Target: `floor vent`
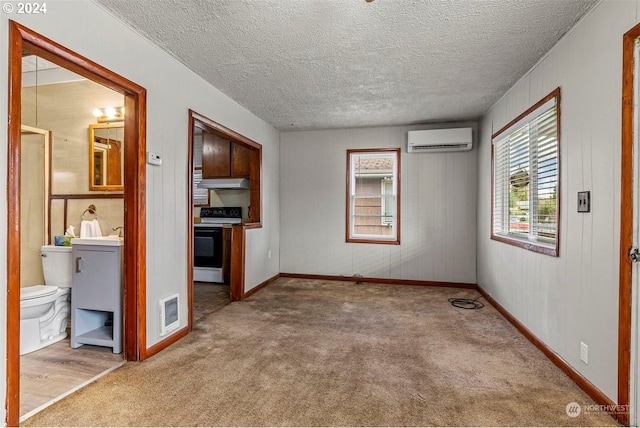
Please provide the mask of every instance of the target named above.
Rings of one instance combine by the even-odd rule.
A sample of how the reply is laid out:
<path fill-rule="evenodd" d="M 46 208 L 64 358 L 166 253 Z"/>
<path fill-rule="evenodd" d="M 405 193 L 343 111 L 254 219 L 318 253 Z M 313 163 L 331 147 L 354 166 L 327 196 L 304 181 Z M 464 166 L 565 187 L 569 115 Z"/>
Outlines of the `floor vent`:
<path fill-rule="evenodd" d="M 178 328 L 179 324 L 179 294 L 175 294 L 159 301 L 160 317 L 160 335 L 163 336 Z"/>

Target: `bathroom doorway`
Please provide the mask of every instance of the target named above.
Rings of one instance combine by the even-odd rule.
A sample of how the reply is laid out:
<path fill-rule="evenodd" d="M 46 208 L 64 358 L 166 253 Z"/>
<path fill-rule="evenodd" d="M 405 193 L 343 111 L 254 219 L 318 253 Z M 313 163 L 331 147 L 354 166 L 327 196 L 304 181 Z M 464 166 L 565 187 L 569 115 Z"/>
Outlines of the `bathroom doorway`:
<path fill-rule="evenodd" d="M 122 122 L 117 120 L 99 124 L 93 110 L 103 106 L 121 106 L 124 102 L 123 95 L 33 55 L 23 56 L 22 97 L 21 183 L 20 246 L 21 317 L 20 346 L 20 421 L 24 420 L 99 376 L 122 365 L 124 361 L 121 352 L 114 354 L 110 348 L 94 346 L 71 347 L 71 314 L 70 293 L 72 262 L 71 248 L 65 240 L 58 239 L 63 235 L 77 236 L 81 229 L 82 214 L 88 205 L 93 205 L 96 227 L 103 236 L 113 233 L 112 228 L 123 225 L 124 215 L 122 190 L 106 191 L 97 186 L 90 186 L 90 154 L 93 145 L 88 131 L 98 126 L 104 137 L 115 134 L 110 140 L 124 143 Z M 108 161 L 120 154 L 122 144 L 101 144 L 100 148 Z M 102 169 L 120 177 L 120 162 L 113 164 L 103 164 Z M 52 287 L 59 287 L 55 293 L 50 293 Z"/>
<path fill-rule="evenodd" d="M 121 94 L 127 114 L 124 121 L 124 139 L 129 142 L 124 148 L 124 190 L 122 198 L 124 205 L 124 228 L 129 231 L 124 249 L 124 357 L 128 360 L 141 360 L 146 358 L 145 269 L 145 171 L 144 156 L 138 155 L 145 152 L 145 133 L 146 93 L 145 89 L 122 77 L 11 20 L 9 26 L 10 31 L 9 110 L 7 196 L 8 215 L 7 264 L 8 268 L 7 307 L 7 380 L 6 425 L 18 426 L 20 418 L 20 316 L 21 250 L 22 230 L 30 225 L 24 224 L 21 214 L 26 208 L 21 200 L 22 170 L 20 159 L 22 155 L 22 86 L 23 56 L 34 55 Z"/>

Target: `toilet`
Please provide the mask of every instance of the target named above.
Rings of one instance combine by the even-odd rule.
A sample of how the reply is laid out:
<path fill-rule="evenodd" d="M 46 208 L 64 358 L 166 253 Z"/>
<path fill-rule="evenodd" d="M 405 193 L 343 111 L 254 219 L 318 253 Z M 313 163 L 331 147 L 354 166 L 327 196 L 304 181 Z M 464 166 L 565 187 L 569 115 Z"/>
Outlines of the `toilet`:
<path fill-rule="evenodd" d="M 66 329 L 70 319 L 70 310 L 72 275 L 72 248 L 68 246 L 41 246 L 42 266 L 46 285 L 37 285 L 21 288 L 20 305 L 20 355 L 30 353 L 66 338 Z"/>

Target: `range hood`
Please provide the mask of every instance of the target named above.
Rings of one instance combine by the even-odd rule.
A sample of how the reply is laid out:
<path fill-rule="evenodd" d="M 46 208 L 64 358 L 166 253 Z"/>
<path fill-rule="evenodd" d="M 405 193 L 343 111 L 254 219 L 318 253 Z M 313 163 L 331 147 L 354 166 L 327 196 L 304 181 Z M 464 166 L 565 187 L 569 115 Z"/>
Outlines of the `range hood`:
<path fill-rule="evenodd" d="M 245 178 L 220 178 L 218 179 L 203 179 L 199 182 L 197 186 L 198 188 L 215 189 L 249 189 L 249 180 Z"/>

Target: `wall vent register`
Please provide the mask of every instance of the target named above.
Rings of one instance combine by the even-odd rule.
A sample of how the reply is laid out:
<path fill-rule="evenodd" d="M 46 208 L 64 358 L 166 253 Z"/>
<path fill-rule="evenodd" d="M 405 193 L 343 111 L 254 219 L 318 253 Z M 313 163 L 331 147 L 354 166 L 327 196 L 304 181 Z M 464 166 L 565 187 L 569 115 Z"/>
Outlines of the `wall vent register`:
<path fill-rule="evenodd" d="M 160 300 L 159 303 L 161 327 L 161 336 L 165 335 L 179 327 L 179 294 L 176 294 Z"/>

